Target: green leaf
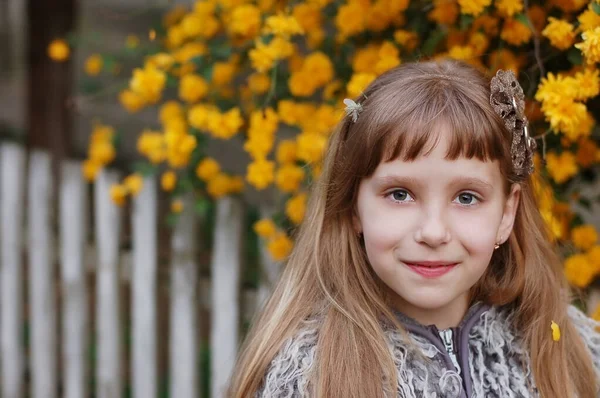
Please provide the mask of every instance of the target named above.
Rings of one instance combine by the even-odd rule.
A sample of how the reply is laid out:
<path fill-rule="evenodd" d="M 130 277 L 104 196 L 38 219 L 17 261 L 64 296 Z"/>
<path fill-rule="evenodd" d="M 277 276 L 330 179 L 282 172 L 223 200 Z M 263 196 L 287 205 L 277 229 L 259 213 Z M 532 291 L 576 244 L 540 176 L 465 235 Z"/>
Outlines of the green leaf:
<path fill-rule="evenodd" d="M 172 228 L 175 227 L 179 218 L 179 214 L 173 213 L 169 213 L 166 217 L 166 222 L 168 226 Z"/>
<path fill-rule="evenodd" d="M 465 14 L 461 14 L 460 19 L 460 30 L 462 30 L 463 31 L 468 29 L 472 24 L 474 20 L 474 16 L 472 15 Z"/>
<path fill-rule="evenodd" d="M 195 211 L 199 216 L 203 218 L 207 216 L 210 212 L 212 205 L 212 203 L 208 199 L 203 197 L 197 200 L 194 206 Z"/>
<path fill-rule="evenodd" d="M 591 4 L 591 6 L 593 10 L 596 14 L 600 15 L 600 4 L 594 1 L 592 1 Z"/>
<path fill-rule="evenodd" d="M 201 74 L 204 79 L 208 82 L 212 81 L 213 69 L 213 65 L 210 65 L 202 70 Z"/>
<path fill-rule="evenodd" d="M 422 49 L 423 54 L 427 56 L 431 56 L 434 52 L 441 41 L 445 38 L 446 34 L 443 30 L 437 29 L 430 35 L 424 43 Z"/>
<path fill-rule="evenodd" d="M 567 58 L 571 64 L 575 66 L 580 65 L 582 65 L 583 61 L 583 59 L 582 52 L 578 49 L 574 47 L 571 47 L 567 53 Z"/>
<path fill-rule="evenodd" d="M 145 177 L 147 176 L 154 175 L 156 171 L 156 166 L 153 165 L 147 162 L 141 161 L 139 162 L 134 163 L 133 170 L 141 175 Z"/>
<path fill-rule="evenodd" d="M 527 26 L 531 28 L 529 20 L 526 14 L 522 13 L 518 14 L 514 17 L 517 21 L 518 21 Z"/>

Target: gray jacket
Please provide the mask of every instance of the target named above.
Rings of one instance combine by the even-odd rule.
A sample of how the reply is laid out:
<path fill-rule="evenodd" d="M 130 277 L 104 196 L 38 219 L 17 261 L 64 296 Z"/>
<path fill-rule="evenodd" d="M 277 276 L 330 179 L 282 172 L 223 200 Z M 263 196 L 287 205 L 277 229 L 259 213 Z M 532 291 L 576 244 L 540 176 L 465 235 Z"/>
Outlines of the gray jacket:
<path fill-rule="evenodd" d="M 522 347 L 518 335 L 511 327 L 511 313 L 506 309 L 477 303 L 471 307 L 458 327 L 440 331 L 433 325 L 425 326 L 399 312 L 395 313 L 415 343 L 411 346 L 397 329 L 385 328 L 386 337 L 396 365 L 398 380 L 396 393 L 387 392 L 387 397 L 416 398 L 515 398 L 538 397 L 529 362 L 528 354 Z M 269 367 L 256 398 L 312 397 L 307 378 L 314 364 L 319 326 L 319 319 L 312 319 L 305 322 L 299 332 L 292 338 L 288 339 Z M 591 353 L 598 377 L 600 377 L 600 334 L 595 330 L 600 324 L 589 318 L 572 305 L 568 313 Z M 416 349 L 425 356 L 418 355 Z"/>

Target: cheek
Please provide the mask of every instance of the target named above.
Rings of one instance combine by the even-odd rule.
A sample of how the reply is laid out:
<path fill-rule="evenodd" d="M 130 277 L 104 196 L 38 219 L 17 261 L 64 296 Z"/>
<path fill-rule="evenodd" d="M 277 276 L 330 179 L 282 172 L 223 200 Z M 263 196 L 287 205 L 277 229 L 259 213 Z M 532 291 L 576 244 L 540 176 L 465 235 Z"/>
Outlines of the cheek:
<path fill-rule="evenodd" d="M 479 253 L 489 253 L 496 241 L 497 232 L 501 217 L 495 212 L 478 213 L 479 214 L 464 214 L 456 217 L 454 221 L 454 235 L 469 252 L 474 254 Z"/>

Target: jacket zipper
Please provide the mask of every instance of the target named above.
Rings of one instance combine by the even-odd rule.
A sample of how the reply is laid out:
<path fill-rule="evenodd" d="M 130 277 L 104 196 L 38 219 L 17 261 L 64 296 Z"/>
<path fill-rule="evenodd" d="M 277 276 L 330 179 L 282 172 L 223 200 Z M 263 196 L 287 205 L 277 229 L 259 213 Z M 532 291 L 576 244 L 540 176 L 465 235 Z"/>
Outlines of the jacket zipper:
<path fill-rule="evenodd" d="M 457 350 L 454 343 L 454 336 L 453 329 L 449 328 L 444 330 L 439 331 L 439 334 L 446 350 L 455 368 L 460 375 L 461 373 L 461 368 L 458 361 L 457 355 Z"/>

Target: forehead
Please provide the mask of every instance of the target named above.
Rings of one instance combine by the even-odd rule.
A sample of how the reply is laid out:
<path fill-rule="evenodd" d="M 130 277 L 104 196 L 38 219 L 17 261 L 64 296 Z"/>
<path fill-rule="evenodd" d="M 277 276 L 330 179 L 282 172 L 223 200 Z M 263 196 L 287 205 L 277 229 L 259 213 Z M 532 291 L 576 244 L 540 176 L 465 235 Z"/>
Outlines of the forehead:
<path fill-rule="evenodd" d="M 389 161 L 382 161 L 378 166 L 373 174 L 374 178 L 397 175 L 405 177 L 411 177 L 416 179 L 429 180 L 438 180 L 442 178 L 472 177 L 481 179 L 491 184 L 497 184 L 503 182 L 499 161 L 490 159 L 482 160 L 475 157 L 458 156 L 456 158 L 449 156 L 448 152 L 450 139 L 442 133 L 437 140 L 432 141 L 431 145 L 414 159 L 410 160 L 406 160 L 402 157 L 398 157 Z"/>

